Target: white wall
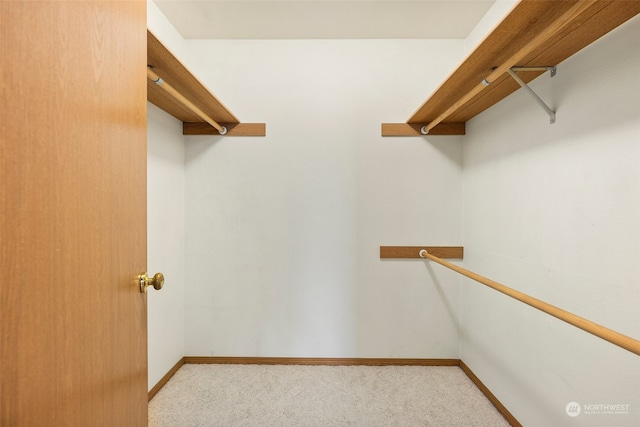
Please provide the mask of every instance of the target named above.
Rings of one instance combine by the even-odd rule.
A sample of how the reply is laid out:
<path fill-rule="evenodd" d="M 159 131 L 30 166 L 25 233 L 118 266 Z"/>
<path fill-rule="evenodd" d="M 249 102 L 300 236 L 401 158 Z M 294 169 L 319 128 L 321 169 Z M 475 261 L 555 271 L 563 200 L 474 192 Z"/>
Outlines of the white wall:
<path fill-rule="evenodd" d="M 470 34 L 466 38 L 464 41 L 464 46 L 465 56 L 471 53 L 493 30 L 512 10 L 519 2 L 519 0 L 496 0 L 494 3 L 484 16 L 478 23 Z"/>
<path fill-rule="evenodd" d="M 466 41 L 184 41 L 150 8 L 150 29 L 243 121 L 267 122 L 267 138 L 187 137 L 185 159 L 185 332 L 183 352 L 179 355 L 180 335 L 162 341 L 164 331 L 151 325 L 155 301 L 150 297 L 150 386 L 183 355 L 361 357 L 461 357 L 524 425 L 637 425 L 640 420 L 640 367 L 636 356 L 436 266 L 417 261 L 379 261 L 379 245 L 465 245 L 465 267 L 633 337 L 639 337 L 640 209 L 640 59 L 637 52 L 638 18 L 561 64 L 556 77 L 542 76 L 531 85 L 558 111 L 558 122 L 550 127 L 546 114 L 521 90 L 468 123 L 464 145 L 459 137 L 380 138 L 380 122 L 404 122 L 492 25 L 490 21 L 510 10 L 510 0 L 504 0 Z M 587 404 L 629 404 L 630 415 L 565 415 L 565 405 L 572 401 Z M 171 122 L 150 110 L 150 135 Z M 170 133 L 171 160 L 179 160 L 177 126 Z M 179 310 L 179 299 L 156 312 Z M 153 267 L 150 230 L 150 272 Z M 167 349 L 175 353 L 161 361 Z"/>
<path fill-rule="evenodd" d="M 465 267 L 531 295 L 637 339 L 640 335 L 640 96 L 640 50 L 640 16 L 624 25 L 559 65 L 557 77 L 551 78 L 546 73 L 531 85 L 557 112 L 557 123 L 549 126 L 547 114 L 522 90 L 470 121 L 464 143 L 464 225 Z M 524 426 L 640 426 L 640 359 L 635 355 L 467 279 L 461 289 L 463 321 L 461 357 Z M 574 401 L 580 404 L 629 404 L 629 415 L 604 415 L 584 414 L 571 418 L 564 412 L 567 404 Z"/>
<path fill-rule="evenodd" d="M 381 122 L 404 122 L 461 58 L 463 41 L 186 41 L 183 59 L 186 65 L 244 122 L 267 122 L 266 138 L 187 137 L 186 152 L 186 326 L 185 351 L 187 355 L 326 357 L 412 357 L 457 358 L 459 354 L 457 324 L 458 278 L 442 272 L 436 280 L 422 261 L 380 261 L 379 245 L 460 245 L 461 239 L 461 137 L 381 138 Z"/>
<path fill-rule="evenodd" d="M 185 181 L 184 164 L 184 141 L 181 122 L 148 102 L 148 257 L 148 271 L 150 275 L 159 271 L 164 273 L 166 279 L 165 286 L 161 291 L 149 290 L 148 303 L 148 384 L 149 391 L 184 355 L 184 295 L 185 273 L 184 269 L 185 243 L 184 202 Z M 157 7 L 153 1 L 149 0 L 147 6 L 147 27 L 175 55 L 182 51 L 184 40 Z"/>
<path fill-rule="evenodd" d="M 165 275 L 165 287 L 159 291 L 149 288 L 148 293 L 148 380 L 150 390 L 184 355 L 184 260 L 185 242 L 184 207 L 184 139 L 182 135 L 182 123 L 148 102 L 148 160 L 147 164 L 148 176 L 148 238 L 148 274 L 152 275 L 159 271 Z"/>

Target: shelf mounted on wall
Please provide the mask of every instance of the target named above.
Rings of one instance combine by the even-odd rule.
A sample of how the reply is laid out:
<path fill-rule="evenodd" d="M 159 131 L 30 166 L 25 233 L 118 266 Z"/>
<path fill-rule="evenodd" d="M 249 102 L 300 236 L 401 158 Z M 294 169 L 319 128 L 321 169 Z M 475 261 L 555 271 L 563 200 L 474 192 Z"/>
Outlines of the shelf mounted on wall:
<path fill-rule="evenodd" d="M 450 259 L 463 259 L 464 248 L 460 246 L 380 246 L 380 259 L 414 259 L 421 258 L 420 253 L 421 250 L 425 250 L 432 254 L 441 258 Z"/>
<path fill-rule="evenodd" d="M 516 71 L 550 71 L 550 76 L 553 77 L 555 76 L 557 70 L 555 66 L 548 66 L 546 67 L 512 67 L 506 71 L 522 88 L 526 90 L 530 95 L 545 111 L 549 115 L 550 119 L 550 124 L 554 124 L 556 120 L 556 113 L 519 77 Z"/>
<path fill-rule="evenodd" d="M 548 113 L 552 124 L 555 120 L 555 112 L 542 101 L 526 84 L 549 69 L 548 64 L 558 64 L 623 23 L 640 13 L 640 1 L 592 0 L 521 0 L 503 20 L 405 123 L 382 123 L 382 136 L 464 135 L 466 122 L 520 88 L 525 88 Z M 457 131 L 449 133 L 442 133 L 443 126 Z"/>
<path fill-rule="evenodd" d="M 147 31 L 147 100 L 183 122 L 183 135 L 266 136 L 266 125 L 262 123 L 243 123 L 234 115 L 199 81 L 184 66 L 151 32 Z"/>

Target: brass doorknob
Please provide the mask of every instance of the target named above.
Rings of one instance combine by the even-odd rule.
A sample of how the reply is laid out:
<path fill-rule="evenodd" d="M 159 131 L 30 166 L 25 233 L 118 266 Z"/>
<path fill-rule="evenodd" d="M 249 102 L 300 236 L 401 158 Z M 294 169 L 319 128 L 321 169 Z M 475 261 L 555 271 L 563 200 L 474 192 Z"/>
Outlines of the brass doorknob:
<path fill-rule="evenodd" d="M 164 282 L 164 278 L 163 274 L 158 272 L 151 278 L 149 278 L 146 272 L 139 275 L 139 279 L 140 293 L 146 293 L 147 287 L 152 286 L 154 289 L 159 290 L 163 288 Z"/>

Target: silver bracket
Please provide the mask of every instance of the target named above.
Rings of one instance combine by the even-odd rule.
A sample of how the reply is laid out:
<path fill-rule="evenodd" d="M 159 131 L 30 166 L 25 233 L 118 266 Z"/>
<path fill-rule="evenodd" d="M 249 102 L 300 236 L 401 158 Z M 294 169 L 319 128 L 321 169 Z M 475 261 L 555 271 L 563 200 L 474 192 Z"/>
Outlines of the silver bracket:
<path fill-rule="evenodd" d="M 555 76 L 556 72 L 556 67 L 513 67 L 507 70 L 507 71 L 520 86 L 527 90 L 527 91 L 542 107 L 547 113 L 550 117 L 550 124 L 554 124 L 556 120 L 556 116 L 555 111 L 552 110 L 516 73 L 515 71 L 550 71 L 550 75 L 551 77 Z"/>

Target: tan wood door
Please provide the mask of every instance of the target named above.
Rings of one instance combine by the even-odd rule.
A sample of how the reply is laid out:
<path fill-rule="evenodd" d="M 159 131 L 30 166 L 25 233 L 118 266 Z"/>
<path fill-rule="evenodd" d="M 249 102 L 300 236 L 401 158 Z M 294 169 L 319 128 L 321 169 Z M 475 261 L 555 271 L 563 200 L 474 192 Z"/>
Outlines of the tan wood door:
<path fill-rule="evenodd" d="M 147 425 L 146 295 L 139 293 L 136 278 L 146 267 L 146 1 L 22 1 L 0 1 L 0 328 L 0 395 L 1 399 L 0 426 L 83 426 L 135 427 Z"/>

